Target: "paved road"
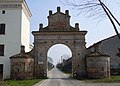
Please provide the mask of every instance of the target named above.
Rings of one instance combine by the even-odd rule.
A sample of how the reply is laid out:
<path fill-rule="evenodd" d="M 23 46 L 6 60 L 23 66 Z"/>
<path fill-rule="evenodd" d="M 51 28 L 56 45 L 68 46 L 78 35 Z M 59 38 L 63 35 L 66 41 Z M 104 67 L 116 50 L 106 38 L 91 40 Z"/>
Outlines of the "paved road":
<path fill-rule="evenodd" d="M 66 75 L 62 72 L 57 69 L 58 68 L 54 68 L 50 71 L 49 71 L 48 75 L 49 73 L 49 79 L 46 80 L 38 83 L 33 86 L 120 86 L 120 83 L 86 83 L 82 81 L 77 80 L 69 79 L 67 75 Z"/>

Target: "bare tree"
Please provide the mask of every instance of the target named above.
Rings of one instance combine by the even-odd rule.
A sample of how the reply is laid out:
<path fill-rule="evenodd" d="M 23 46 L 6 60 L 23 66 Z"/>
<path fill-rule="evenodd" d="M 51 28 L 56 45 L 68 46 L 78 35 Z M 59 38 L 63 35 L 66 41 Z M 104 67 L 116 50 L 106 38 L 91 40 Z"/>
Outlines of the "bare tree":
<path fill-rule="evenodd" d="M 105 3 L 106 3 L 107 0 L 60 0 L 61 2 L 67 5 L 72 6 L 75 10 L 79 10 L 79 13 L 84 13 L 90 17 L 94 17 L 97 18 L 107 16 L 111 23 L 119 39 L 120 39 L 120 35 L 117 29 L 116 25 L 117 23 L 120 27 L 120 23 L 110 10 Z"/>

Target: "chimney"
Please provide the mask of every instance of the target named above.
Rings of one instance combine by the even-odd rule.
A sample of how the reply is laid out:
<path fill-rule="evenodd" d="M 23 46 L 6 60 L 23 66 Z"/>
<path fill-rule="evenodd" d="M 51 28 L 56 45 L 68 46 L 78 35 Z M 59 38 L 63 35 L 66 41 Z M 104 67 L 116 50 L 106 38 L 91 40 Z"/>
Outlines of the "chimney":
<path fill-rule="evenodd" d="M 49 16 L 52 15 L 52 10 L 49 10 Z"/>
<path fill-rule="evenodd" d="M 65 14 L 68 15 L 69 15 L 69 10 L 65 10 Z"/>
<path fill-rule="evenodd" d="M 21 45 L 21 53 L 25 53 L 25 46 L 23 45 Z"/>
<path fill-rule="evenodd" d="M 60 12 L 60 7 L 57 7 L 57 12 Z"/>

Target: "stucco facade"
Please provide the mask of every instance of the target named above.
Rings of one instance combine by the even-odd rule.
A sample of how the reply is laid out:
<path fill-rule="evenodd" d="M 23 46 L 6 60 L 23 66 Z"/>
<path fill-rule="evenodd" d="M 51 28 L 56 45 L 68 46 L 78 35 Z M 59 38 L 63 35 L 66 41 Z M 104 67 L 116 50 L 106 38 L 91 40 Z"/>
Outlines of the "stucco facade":
<path fill-rule="evenodd" d="M 26 46 L 26 51 L 29 51 L 29 36 L 30 22 L 30 18 L 31 14 L 27 6 L 27 5 L 24 0 L 0 0 L 0 24 L 3 23 L 5 24 L 5 34 L 1 34 L 0 37 L 0 44 L 4 45 L 4 56 L 0 56 L 0 64 L 3 64 L 3 79 L 9 79 L 10 77 L 10 61 L 9 57 L 16 54 L 20 53 L 20 46 L 22 45 Z M 5 13 L 4 14 L 1 12 L 5 11 Z"/>

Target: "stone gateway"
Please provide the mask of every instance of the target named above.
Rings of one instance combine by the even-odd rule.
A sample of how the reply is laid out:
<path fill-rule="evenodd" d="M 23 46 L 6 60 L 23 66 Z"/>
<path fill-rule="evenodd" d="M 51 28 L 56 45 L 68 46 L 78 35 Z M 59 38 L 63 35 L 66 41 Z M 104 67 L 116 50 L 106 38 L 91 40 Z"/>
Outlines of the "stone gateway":
<path fill-rule="evenodd" d="M 85 40 L 85 36 L 87 32 L 88 31 L 81 31 L 77 22 L 75 25 L 75 27 L 72 27 L 70 24 L 70 17 L 69 12 L 67 9 L 64 14 L 60 11 L 60 7 L 57 7 L 57 11 L 56 13 L 52 13 L 51 9 L 49 12 L 48 21 L 48 26 L 44 27 L 43 28 L 43 24 L 40 24 L 39 27 L 39 31 L 33 31 L 32 33 L 34 36 L 34 47 L 32 51 L 28 53 L 34 60 L 34 64 L 33 66 L 29 66 L 28 68 L 30 67 L 34 67 L 33 72 L 34 79 L 35 78 L 40 78 L 47 77 L 47 53 L 50 47 L 56 44 L 64 44 L 68 46 L 72 52 L 72 76 L 75 78 L 82 77 L 87 75 L 86 72 L 86 60 L 87 50 L 85 44 L 86 44 Z M 13 64 L 15 58 L 10 57 L 13 59 L 11 59 L 13 63 L 10 64 Z M 12 70 L 13 72 L 12 68 L 13 70 L 14 65 L 11 66 L 11 72 Z M 33 61 L 31 58 L 29 59 L 32 61 Z M 26 62 L 28 59 L 27 57 Z M 102 64 L 101 65 L 102 67 Z M 12 72 L 11 73 L 12 75 Z"/>
<path fill-rule="evenodd" d="M 43 24 L 40 24 L 39 31 L 34 31 L 32 32 L 34 36 L 34 47 L 33 51 L 35 52 L 33 56 L 35 57 L 35 75 L 36 77 L 47 76 L 47 53 L 50 47 L 56 44 L 64 44 L 68 46 L 71 49 L 72 53 L 72 74 L 76 76 L 77 75 L 81 76 L 85 75 L 85 53 L 86 49 L 85 44 L 85 36 L 87 32 L 88 31 L 79 31 L 79 24 L 77 23 L 76 22 L 75 27 L 70 26 L 70 20 L 69 11 L 67 10 L 66 9 L 65 14 L 61 12 L 60 11 L 60 7 L 57 7 L 57 12 L 53 14 L 52 15 L 52 11 L 49 11 L 48 21 L 48 25 L 47 27 L 43 27 Z"/>

